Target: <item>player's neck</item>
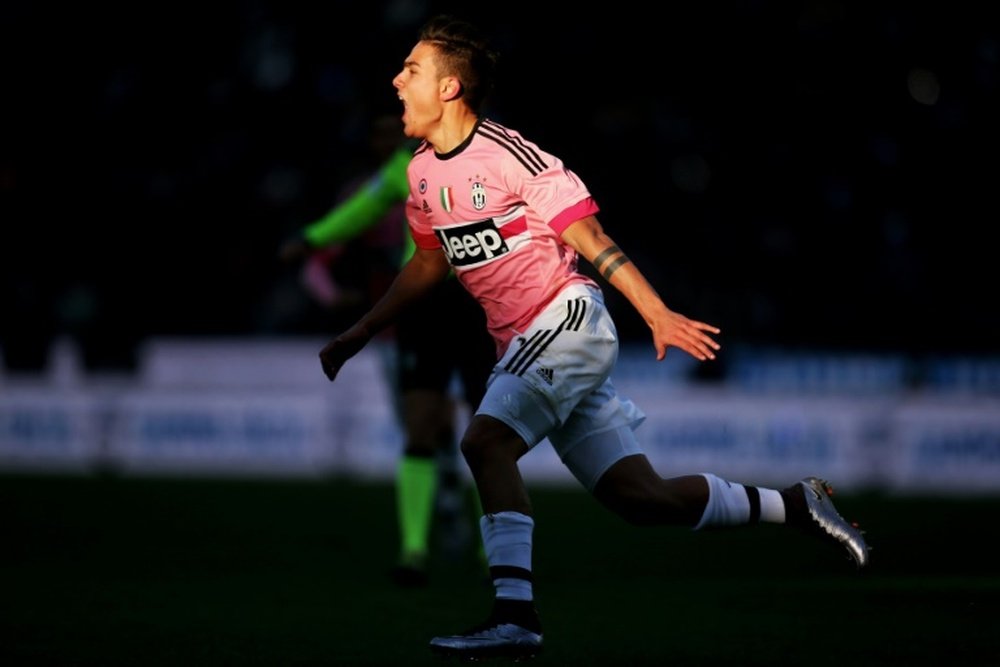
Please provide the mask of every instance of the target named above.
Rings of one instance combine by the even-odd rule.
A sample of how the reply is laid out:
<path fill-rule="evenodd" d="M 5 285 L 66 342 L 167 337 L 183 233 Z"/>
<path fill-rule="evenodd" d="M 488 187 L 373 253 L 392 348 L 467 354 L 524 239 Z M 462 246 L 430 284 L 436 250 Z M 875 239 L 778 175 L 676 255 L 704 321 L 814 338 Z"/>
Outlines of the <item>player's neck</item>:
<path fill-rule="evenodd" d="M 465 141 L 468 136 L 472 133 L 478 120 L 478 116 L 463 104 L 447 107 L 435 131 L 428 138 L 436 153 L 444 154 L 453 150 Z"/>

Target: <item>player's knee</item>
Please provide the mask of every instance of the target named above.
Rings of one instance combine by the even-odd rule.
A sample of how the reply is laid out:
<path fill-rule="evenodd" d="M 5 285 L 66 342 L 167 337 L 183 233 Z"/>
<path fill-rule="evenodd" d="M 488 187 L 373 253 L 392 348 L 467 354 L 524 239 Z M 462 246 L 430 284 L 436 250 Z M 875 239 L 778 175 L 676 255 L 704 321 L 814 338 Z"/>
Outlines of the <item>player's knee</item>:
<path fill-rule="evenodd" d="M 495 440 L 471 434 L 467 434 L 463 439 L 460 446 L 461 451 L 470 468 L 474 470 L 479 467 L 489 464 L 490 460 L 495 460 L 501 456 L 502 451 Z"/>
<path fill-rule="evenodd" d="M 467 433 L 460 442 L 460 450 L 463 456 L 470 467 L 480 458 L 480 452 L 482 448 L 478 440 Z"/>
<path fill-rule="evenodd" d="M 488 465 L 492 462 L 515 462 L 527 448 L 523 443 L 509 427 L 495 419 L 477 417 L 471 423 L 463 437 L 460 446 L 461 451 L 471 469 Z"/>

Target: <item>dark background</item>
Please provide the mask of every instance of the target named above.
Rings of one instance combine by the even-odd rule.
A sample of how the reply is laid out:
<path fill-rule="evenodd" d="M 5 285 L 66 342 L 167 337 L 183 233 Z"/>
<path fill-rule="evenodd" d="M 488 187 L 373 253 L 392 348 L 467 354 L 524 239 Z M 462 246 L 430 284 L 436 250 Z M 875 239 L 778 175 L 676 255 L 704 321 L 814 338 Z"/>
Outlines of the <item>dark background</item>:
<path fill-rule="evenodd" d="M 485 25 L 503 56 L 499 89 L 489 114 L 559 156 L 586 181 L 603 209 L 601 220 L 674 309 L 723 327 L 722 341 L 805 349 L 931 354 L 995 355 L 1000 337 L 995 245 L 1000 67 L 1000 25 L 988 10 L 952 3 L 763 2 L 617 3 L 587 8 L 516 0 L 501 5 L 462 3 L 460 13 Z M 400 113 L 391 82 L 425 18 L 450 6 L 439 2 L 157 2 L 57 7 L 17 1 L 0 8 L 4 69 L 0 347 L 9 370 L 42 368 L 51 340 L 66 334 L 81 342 L 88 369 L 132 368 L 137 344 L 152 335 L 331 335 L 357 313 L 320 313 L 299 288 L 296 269 L 276 261 L 278 244 L 330 208 L 346 182 L 375 166 L 366 142 L 369 121 L 382 112 Z M 644 326 L 619 296 L 611 296 L 623 339 L 644 340 Z"/>

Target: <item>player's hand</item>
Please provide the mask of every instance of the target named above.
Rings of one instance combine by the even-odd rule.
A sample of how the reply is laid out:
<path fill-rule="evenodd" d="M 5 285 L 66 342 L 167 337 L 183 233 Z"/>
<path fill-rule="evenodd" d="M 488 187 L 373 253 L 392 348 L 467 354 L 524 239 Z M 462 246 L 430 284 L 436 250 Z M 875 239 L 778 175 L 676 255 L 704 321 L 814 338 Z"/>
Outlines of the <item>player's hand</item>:
<path fill-rule="evenodd" d="M 657 352 L 657 360 L 662 360 L 665 356 L 668 347 L 673 346 L 683 350 L 701 361 L 712 360 L 716 358 L 715 354 L 721 347 L 709 334 L 720 334 L 720 329 L 712 325 L 700 321 L 692 320 L 681 314 L 668 310 L 653 325 L 654 346 Z"/>
<path fill-rule="evenodd" d="M 363 326 L 356 324 L 345 332 L 334 338 L 320 351 L 319 355 L 323 371 L 330 381 L 334 381 L 340 369 L 345 362 L 359 352 L 369 341 L 371 337 Z"/>

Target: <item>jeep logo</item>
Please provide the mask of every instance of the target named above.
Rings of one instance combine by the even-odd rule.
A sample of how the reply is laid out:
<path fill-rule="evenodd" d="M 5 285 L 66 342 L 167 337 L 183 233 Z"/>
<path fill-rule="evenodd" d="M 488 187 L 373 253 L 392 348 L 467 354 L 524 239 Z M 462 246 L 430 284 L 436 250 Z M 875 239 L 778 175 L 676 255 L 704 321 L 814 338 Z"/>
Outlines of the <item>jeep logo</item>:
<path fill-rule="evenodd" d="M 467 266 L 486 262 L 507 253 L 509 249 L 492 219 L 487 219 L 481 221 L 470 223 L 464 225 L 435 229 L 437 235 L 450 263 L 454 266 Z"/>

